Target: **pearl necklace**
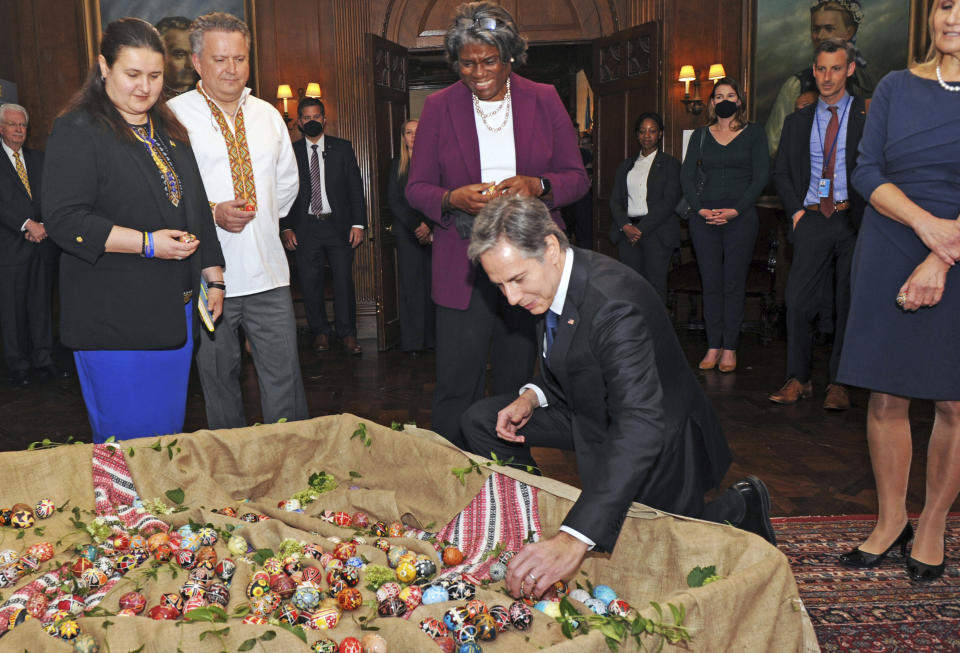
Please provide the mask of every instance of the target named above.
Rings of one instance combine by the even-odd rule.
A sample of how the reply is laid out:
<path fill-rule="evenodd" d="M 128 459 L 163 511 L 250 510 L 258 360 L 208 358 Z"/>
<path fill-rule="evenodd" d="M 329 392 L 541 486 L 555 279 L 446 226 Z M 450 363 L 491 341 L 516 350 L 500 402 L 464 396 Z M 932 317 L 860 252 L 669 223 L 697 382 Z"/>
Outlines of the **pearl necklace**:
<path fill-rule="evenodd" d="M 499 132 L 504 128 L 511 116 L 511 90 L 510 79 L 508 78 L 506 84 L 506 92 L 503 100 L 500 102 L 498 107 L 488 113 L 484 113 L 481 107 L 479 98 L 473 94 L 473 101 L 475 112 L 480 116 L 481 120 L 488 131 L 495 133 Z M 488 118 L 492 118 L 501 112 L 504 108 L 506 109 L 503 120 L 499 126 L 494 127 L 488 122 Z"/>
<path fill-rule="evenodd" d="M 960 92 L 960 86 L 953 86 L 944 81 L 942 76 L 940 64 L 936 68 L 937 79 L 939 83 L 942 88 L 948 91 L 955 92 Z"/>

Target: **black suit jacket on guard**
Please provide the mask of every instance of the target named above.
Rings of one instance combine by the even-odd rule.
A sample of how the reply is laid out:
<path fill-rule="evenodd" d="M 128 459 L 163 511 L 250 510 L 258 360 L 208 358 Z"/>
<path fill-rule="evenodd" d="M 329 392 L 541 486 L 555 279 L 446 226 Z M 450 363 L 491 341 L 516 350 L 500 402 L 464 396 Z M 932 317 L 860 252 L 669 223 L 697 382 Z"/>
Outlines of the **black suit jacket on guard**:
<path fill-rule="evenodd" d="M 366 207 L 361 176 L 355 154 L 350 141 L 325 134 L 324 139 L 324 148 L 320 155 L 324 157 L 324 186 L 335 223 L 346 241 L 352 225 L 366 226 Z M 292 143 L 297 162 L 300 178 L 299 194 L 287 217 L 281 220 L 280 228 L 297 230 L 301 220 L 305 219 L 310 210 L 312 188 L 308 154 L 312 154 L 312 150 L 308 150 L 308 140 L 304 138 Z"/>
<path fill-rule="evenodd" d="M 23 147 L 20 152 L 25 166 L 33 197 L 28 194 L 20 178 L 5 151 L 0 150 L 0 266 L 19 265 L 27 263 L 32 255 L 51 245 L 45 242 L 38 244 L 27 241 L 21 227 L 28 218 L 42 223 L 41 203 L 42 175 L 44 156 L 42 152 Z"/>
<path fill-rule="evenodd" d="M 655 235 L 663 246 L 672 250 L 680 245 L 681 226 L 674 210 L 682 195 L 680 180 L 680 162 L 675 158 L 658 150 L 651 166 L 647 181 L 647 203 L 648 213 L 639 220 L 636 226 L 646 237 Z M 622 161 L 617 170 L 610 198 L 612 221 L 610 231 L 610 240 L 615 246 L 623 236 L 622 227 L 630 222 L 627 212 L 628 202 L 627 176 L 640 154 Z"/>
<path fill-rule="evenodd" d="M 775 162 L 772 177 L 788 219 L 805 206 L 804 202 L 811 180 L 810 159 L 810 136 L 814 123 L 815 111 L 818 103 L 814 103 L 787 116 L 784 122 L 780 143 Z M 848 196 L 850 203 L 849 217 L 854 229 L 859 229 L 867 201 L 853 189 L 851 179 L 859 154 L 858 148 L 866 118 L 866 107 L 863 99 L 855 96 L 848 112 L 845 157 L 845 162 Z"/>
<path fill-rule="evenodd" d="M 554 343 L 539 377 L 534 381 L 545 393 L 550 406 L 568 408 L 572 424 L 572 435 L 583 492 L 563 522 L 592 539 L 599 550 L 612 551 L 630 503 L 635 500 L 668 512 L 696 515 L 702 511 L 704 492 L 720 483 L 732 459 L 715 413 L 690 368 L 659 297 L 647 281 L 626 266 L 609 257 L 575 247 L 572 272 Z M 538 342 L 543 344 L 544 319 L 538 324 Z"/>
<path fill-rule="evenodd" d="M 142 231 L 173 228 L 184 218 L 187 230 L 200 238 L 200 248 L 188 260 L 196 303 L 202 268 L 225 265 L 197 163 L 188 144 L 180 142 L 167 146 L 182 185 L 182 217 L 174 211 L 162 187 L 158 171 L 141 142 L 121 142 L 115 134 L 86 113 L 78 110 L 57 119 L 47 145 L 42 203 L 48 235 L 64 250 L 60 270 L 61 342 L 74 349 L 134 350 L 161 349 L 182 346 L 186 340 L 181 262 L 143 258 L 135 254 L 105 253 L 106 240 L 114 224 Z"/>

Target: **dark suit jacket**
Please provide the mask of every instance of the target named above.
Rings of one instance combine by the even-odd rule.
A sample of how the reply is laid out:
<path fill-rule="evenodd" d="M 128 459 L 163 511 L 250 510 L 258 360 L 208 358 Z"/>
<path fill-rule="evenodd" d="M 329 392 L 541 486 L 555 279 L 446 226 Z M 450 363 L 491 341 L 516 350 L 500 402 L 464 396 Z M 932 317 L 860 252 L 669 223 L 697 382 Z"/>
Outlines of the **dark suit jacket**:
<path fill-rule="evenodd" d="M 330 205 L 337 228 L 343 232 L 345 243 L 352 225 L 366 226 L 366 208 L 361 175 L 352 145 L 349 141 L 325 134 L 323 151 L 324 185 L 327 195 L 326 200 Z M 310 209 L 312 183 L 311 185 L 307 145 L 308 141 L 304 138 L 292 144 L 299 170 L 300 180 L 298 196 L 287 217 L 281 220 L 280 230 L 291 228 L 296 231 Z"/>
<path fill-rule="evenodd" d="M 657 152 L 650 169 L 647 184 L 647 201 L 648 212 L 635 226 L 643 233 L 643 237 L 656 236 L 663 245 L 671 250 L 679 246 L 681 229 L 679 221 L 675 213 L 675 208 L 682 195 L 680 180 L 680 163 L 673 157 L 662 152 Z M 628 158 L 621 163 L 616 172 L 609 203 L 613 220 L 610 231 L 611 242 L 615 245 L 623 238 L 622 227 L 630 222 L 627 213 L 628 201 L 627 176 L 640 155 L 639 152 L 636 156 Z"/>
<path fill-rule="evenodd" d="M 817 102 L 786 116 L 772 176 L 788 219 L 804 207 L 804 200 L 808 190 L 811 176 L 810 163 L 810 137 L 813 126 Z M 851 205 L 849 215 L 853 228 L 858 229 L 862 219 L 866 204 L 865 199 L 856 192 L 852 184 L 852 176 L 859 154 L 859 146 L 866 117 L 865 101 L 854 95 L 847 123 L 845 161 L 848 196 Z"/>
<path fill-rule="evenodd" d="M 713 409 L 692 372 L 657 293 L 639 274 L 613 259 L 591 251 L 575 248 L 572 272 L 554 343 L 536 384 L 544 391 L 550 405 L 569 408 L 576 458 L 583 491 L 563 523 L 592 539 L 600 550 L 612 551 L 631 500 L 670 512 L 697 516 L 703 509 L 703 493 L 720 482 L 731 461 L 729 449 Z M 543 320 L 539 320 L 538 341 L 543 344 Z"/>
<path fill-rule="evenodd" d="M 114 133 L 80 110 L 58 118 L 48 141 L 44 177 L 57 182 L 45 184 L 42 190 L 42 203 L 47 233 L 64 251 L 60 268 L 61 342 L 76 349 L 135 350 L 170 348 L 184 345 L 186 334 L 183 312 L 184 275 L 181 261 L 142 258 L 136 254 L 105 253 L 105 243 L 114 224 L 148 232 L 163 228 L 185 228 L 200 239 L 199 251 L 188 260 L 195 301 L 198 296 L 201 269 L 225 264 L 197 164 L 188 144 L 164 138 L 183 187 L 180 211 L 175 210 L 164 193 L 156 167 L 140 142 L 121 142 Z"/>
<path fill-rule="evenodd" d="M 0 147 L 0 266 L 25 264 L 39 249 L 38 244 L 27 241 L 21 228 L 26 219 L 31 219 L 42 223 L 41 204 L 42 175 L 44 156 L 42 152 L 23 147 L 21 152 L 33 196 L 32 200 L 5 152 Z"/>
<path fill-rule="evenodd" d="M 442 212 L 442 198 L 445 192 L 469 184 L 490 181 L 482 179 L 478 138 L 470 90 L 460 81 L 427 97 L 421 115 L 405 194 L 412 207 L 422 212 L 435 223 L 433 250 L 433 299 L 438 305 L 463 310 L 469 306 L 476 267 L 467 258 L 468 239 L 461 239 L 455 228 L 453 214 Z M 553 86 L 533 82 L 513 73 L 510 75 L 517 175 L 550 178 L 554 198 L 548 203 L 553 219 L 562 226 L 559 208 L 578 200 L 589 190 L 590 182 L 583 165 L 575 132 L 566 109 Z"/>

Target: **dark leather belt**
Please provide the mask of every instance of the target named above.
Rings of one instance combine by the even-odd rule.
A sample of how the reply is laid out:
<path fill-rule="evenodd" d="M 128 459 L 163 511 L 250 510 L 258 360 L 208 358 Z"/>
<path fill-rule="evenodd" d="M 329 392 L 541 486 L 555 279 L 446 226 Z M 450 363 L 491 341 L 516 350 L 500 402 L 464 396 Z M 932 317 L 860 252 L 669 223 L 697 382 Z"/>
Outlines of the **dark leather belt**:
<path fill-rule="evenodd" d="M 845 211 L 849 210 L 850 206 L 849 200 L 842 200 L 834 203 L 834 211 Z M 811 204 L 804 207 L 806 210 L 817 211 L 821 211 L 821 206 L 818 202 L 818 204 Z"/>
<path fill-rule="evenodd" d="M 313 218 L 319 221 L 324 221 L 332 217 L 332 213 L 326 214 L 313 214 L 307 213 L 307 217 Z"/>

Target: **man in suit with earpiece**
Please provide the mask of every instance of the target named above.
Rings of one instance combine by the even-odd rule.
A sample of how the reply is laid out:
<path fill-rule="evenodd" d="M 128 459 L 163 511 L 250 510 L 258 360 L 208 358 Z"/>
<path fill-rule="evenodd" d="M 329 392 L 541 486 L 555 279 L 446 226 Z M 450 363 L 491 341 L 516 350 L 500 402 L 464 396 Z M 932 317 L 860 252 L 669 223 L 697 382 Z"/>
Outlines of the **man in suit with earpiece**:
<path fill-rule="evenodd" d="M 325 107 L 321 101 L 313 98 L 304 98 L 298 105 L 298 126 L 305 137 L 292 145 L 301 177 L 298 197 L 287 218 L 281 220 L 281 235 L 285 247 L 296 253 L 297 268 L 301 283 L 308 324 L 314 337 L 314 351 L 322 352 L 329 350 L 334 329 L 344 348 L 352 356 L 363 352 L 357 340 L 356 301 L 352 270 L 355 248 L 362 244 L 366 219 L 366 206 L 360 172 L 353 148 L 349 141 L 324 134 L 326 123 Z M 328 322 L 324 295 L 325 267 L 329 263 L 334 291 L 334 326 Z"/>

